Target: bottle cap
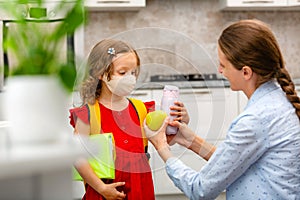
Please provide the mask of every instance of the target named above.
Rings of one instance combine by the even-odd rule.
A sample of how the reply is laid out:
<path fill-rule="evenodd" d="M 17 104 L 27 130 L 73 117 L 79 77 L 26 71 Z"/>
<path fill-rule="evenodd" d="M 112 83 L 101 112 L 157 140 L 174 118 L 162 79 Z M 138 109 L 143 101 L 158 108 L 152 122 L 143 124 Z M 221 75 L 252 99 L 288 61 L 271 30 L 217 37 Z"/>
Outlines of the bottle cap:
<path fill-rule="evenodd" d="M 166 95 L 170 96 L 174 98 L 178 98 L 179 96 L 179 88 L 177 86 L 169 85 L 165 85 L 164 88 L 164 95 Z"/>

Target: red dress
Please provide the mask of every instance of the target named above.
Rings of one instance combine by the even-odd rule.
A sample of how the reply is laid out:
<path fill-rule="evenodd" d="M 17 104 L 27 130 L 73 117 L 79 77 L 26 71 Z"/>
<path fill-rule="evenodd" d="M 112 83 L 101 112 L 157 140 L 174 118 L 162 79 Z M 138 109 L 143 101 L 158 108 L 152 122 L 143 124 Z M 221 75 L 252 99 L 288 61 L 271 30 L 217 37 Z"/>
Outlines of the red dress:
<path fill-rule="evenodd" d="M 116 148 L 115 175 L 115 180 L 103 180 L 107 183 L 118 182 L 125 182 L 125 186 L 118 189 L 125 192 L 127 200 L 155 200 L 151 169 L 146 155 L 144 151 L 141 129 L 139 119 L 134 107 L 130 102 L 128 107 L 121 111 L 113 111 L 100 104 L 101 122 L 102 133 L 112 132 L 114 136 Z M 78 116 L 83 122 L 89 124 L 88 113 L 88 109 L 85 105 L 81 107 L 70 110 L 71 125 L 75 127 L 75 122 Z M 82 200 L 104 200 L 104 198 L 86 183 L 86 192 Z M 153 109 L 154 105 L 154 102 L 147 102 L 145 104 L 148 111 Z"/>

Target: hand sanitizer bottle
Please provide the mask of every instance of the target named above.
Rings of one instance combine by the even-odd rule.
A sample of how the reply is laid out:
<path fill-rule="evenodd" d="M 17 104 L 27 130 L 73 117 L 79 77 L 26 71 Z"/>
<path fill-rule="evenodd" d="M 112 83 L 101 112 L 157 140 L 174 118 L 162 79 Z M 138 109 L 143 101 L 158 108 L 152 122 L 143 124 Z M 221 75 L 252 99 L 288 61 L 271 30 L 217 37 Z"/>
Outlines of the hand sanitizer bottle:
<path fill-rule="evenodd" d="M 176 116 L 170 116 L 170 111 L 171 113 L 170 106 L 176 105 L 173 103 L 178 100 L 179 96 L 179 88 L 175 86 L 171 85 L 165 85 L 163 92 L 163 96 L 161 102 L 161 110 L 165 111 L 170 118 L 171 122 L 175 117 L 176 119 Z M 166 133 L 166 134 L 170 135 L 172 134 L 176 134 L 178 130 L 178 128 L 177 127 L 167 126 Z"/>

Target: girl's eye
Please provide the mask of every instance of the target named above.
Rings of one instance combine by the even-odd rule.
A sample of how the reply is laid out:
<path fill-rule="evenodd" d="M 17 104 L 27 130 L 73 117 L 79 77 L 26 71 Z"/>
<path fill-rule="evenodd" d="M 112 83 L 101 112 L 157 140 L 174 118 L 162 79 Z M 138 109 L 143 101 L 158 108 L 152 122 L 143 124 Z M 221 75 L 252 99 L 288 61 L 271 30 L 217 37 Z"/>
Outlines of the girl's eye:
<path fill-rule="evenodd" d="M 119 71 L 118 74 L 121 75 L 125 75 L 126 73 L 126 71 Z"/>

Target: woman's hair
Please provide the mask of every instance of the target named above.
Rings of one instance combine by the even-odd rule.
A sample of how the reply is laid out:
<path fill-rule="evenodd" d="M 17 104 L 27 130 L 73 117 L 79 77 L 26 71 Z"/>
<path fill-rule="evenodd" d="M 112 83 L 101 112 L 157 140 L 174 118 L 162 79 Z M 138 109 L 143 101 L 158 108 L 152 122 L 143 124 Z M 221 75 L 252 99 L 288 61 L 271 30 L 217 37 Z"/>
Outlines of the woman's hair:
<path fill-rule="evenodd" d="M 236 69 L 240 70 L 245 66 L 249 66 L 258 76 L 257 87 L 262 84 L 272 79 L 276 78 L 282 89 L 286 94 L 287 97 L 294 107 L 300 120 L 300 99 L 297 95 L 294 84 L 285 66 L 284 60 L 277 41 L 270 28 L 264 23 L 258 20 L 241 20 L 227 27 L 222 33 L 218 41 L 219 47 L 229 61 Z"/>
<path fill-rule="evenodd" d="M 81 99 L 83 100 L 83 104 L 87 103 L 94 104 L 96 100 L 98 100 L 100 95 L 102 86 L 102 81 L 98 78 L 106 73 L 109 81 L 111 75 L 113 71 L 113 65 L 112 60 L 117 54 L 124 53 L 128 53 L 132 52 L 136 55 L 137 63 L 137 77 L 140 70 L 140 60 L 138 55 L 136 51 L 128 44 L 124 42 L 119 40 L 109 39 L 104 39 L 96 44 L 92 49 L 89 55 L 87 63 L 87 76 L 85 80 L 82 84 L 80 90 Z"/>

